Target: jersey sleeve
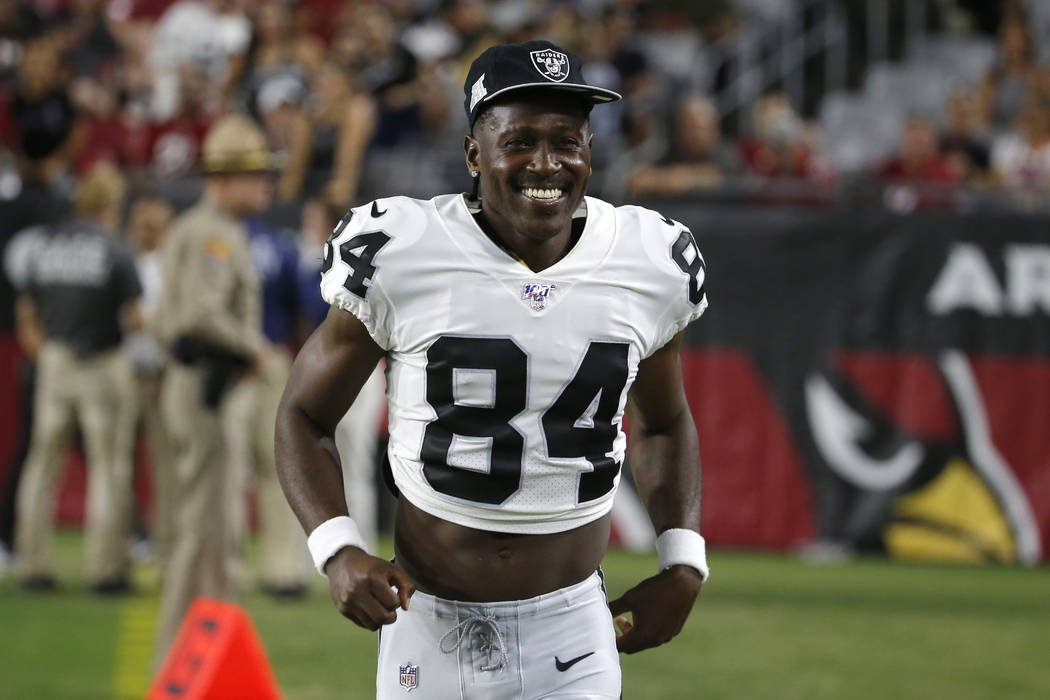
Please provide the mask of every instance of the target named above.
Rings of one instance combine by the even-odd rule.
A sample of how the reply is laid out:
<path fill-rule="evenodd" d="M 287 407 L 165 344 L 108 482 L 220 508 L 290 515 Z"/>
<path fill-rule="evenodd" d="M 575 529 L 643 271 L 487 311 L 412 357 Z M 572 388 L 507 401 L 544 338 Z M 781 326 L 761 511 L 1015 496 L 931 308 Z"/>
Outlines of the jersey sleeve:
<path fill-rule="evenodd" d="M 667 218 L 655 212 L 646 211 L 645 221 L 652 236 L 647 247 L 665 274 L 667 283 L 664 287 L 667 296 L 665 310 L 658 319 L 655 331 L 655 341 L 652 346 L 654 351 L 666 345 L 671 339 L 704 313 L 708 305 L 706 289 L 706 262 L 692 232 L 681 223 Z"/>
<path fill-rule="evenodd" d="M 374 217 L 370 216 L 367 206 L 349 210 L 324 245 L 321 270 L 321 295 L 327 303 L 353 314 L 365 327 L 375 342 L 385 350 L 390 350 L 394 317 L 394 308 L 382 287 L 384 276 L 384 262 L 383 249 L 391 239 L 390 235 L 375 225 Z"/>

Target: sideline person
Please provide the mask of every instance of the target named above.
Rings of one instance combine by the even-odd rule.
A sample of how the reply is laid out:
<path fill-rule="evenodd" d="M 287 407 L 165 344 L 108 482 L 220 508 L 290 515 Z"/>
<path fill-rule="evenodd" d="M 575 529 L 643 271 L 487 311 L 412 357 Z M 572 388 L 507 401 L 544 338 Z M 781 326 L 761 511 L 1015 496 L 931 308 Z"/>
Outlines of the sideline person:
<path fill-rule="evenodd" d="M 162 385 L 161 412 L 169 438 L 171 462 L 175 476 L 174 535 L 163 581 L 159 630 L 156 640 L 154 666 L 162 661 L 187 609 L 197 595 L 232 600 L 237 589 L 228 565 L 233 559 L 233 529 L 228 523 L 233 468 L 224 445 L 222 423 L 229 410 L 230 390 L 247 371 L 265 368 L 270 350 L 262 331 L 260 282 L 249 250 L 248 235 L 242 217 L 266 209 L 272 189 L 270 179 L 272 161 L 261 130 L 247 117 L 230 114 L 210 129 L 203 146 L 203 166 L 207 178 L 203 198 L 174 222 L 162 248 L 162 284 L 157 311 L 157 333 L 171 355 Z"/>
<path fill-rule="evenodd" d="M 17 305 L 20 334 L 27 347 L 37 348 L 38 367 L 30 448 L 18 493 L 16 513 L 16 567 L 21 587 L 32 590 L 55 589 L 52 548 L 56 491 L 66 449 L 70 446 L 77 425 L 83 436 L 88 476 L 85 512 L 84 567 L 89 589 L 100 594 L 128 593 L 131 589 L 128 547 L 129 523 L 127 503 L 131 496 L 130 460 L 120 453 L 119 430 L 131 408 L 128 400 L 132 382 L 131 365 L 120 349 L 125 333 L 141 327 L 141 286 L 131 253 L 118 234 L 126 186 L 125 179 L 110 162 L 95 165 L 76 186 L 74 219 L 56 226 L 41 242 L 29 264 L 25 290 Z"/>

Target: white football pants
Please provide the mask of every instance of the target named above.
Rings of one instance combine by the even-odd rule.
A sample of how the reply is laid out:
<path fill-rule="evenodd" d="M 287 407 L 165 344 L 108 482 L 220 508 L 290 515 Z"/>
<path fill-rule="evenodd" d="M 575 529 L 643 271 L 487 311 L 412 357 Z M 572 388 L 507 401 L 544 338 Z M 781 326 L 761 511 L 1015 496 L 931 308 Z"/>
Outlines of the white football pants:
<path fill-rule="evenodd" d="M 386 700 L 398 698 L 448 700 L 528 700 L 540 698 L 621 698 L 621 676 L 613 623 L 599 571 L 578 584 L 519 602 L 470 603 L 445 600 L 418 591 L 412 596 L 408 611 L 399 610 L 396 622 L 381 628 L 377 674 L 377 699 Z"/>

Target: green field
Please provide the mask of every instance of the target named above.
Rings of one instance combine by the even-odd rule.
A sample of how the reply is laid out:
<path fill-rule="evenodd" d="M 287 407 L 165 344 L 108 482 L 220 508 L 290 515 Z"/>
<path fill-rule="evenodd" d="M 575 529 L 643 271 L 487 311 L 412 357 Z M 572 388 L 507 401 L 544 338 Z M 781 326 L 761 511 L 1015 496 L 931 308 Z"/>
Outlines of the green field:
<path fill-rule="evenodd" d="M 1007 699 L 1050 698 L 1050 577 L 1046 568 L 1034 570 L 921 566 L 863 560 L 841 565 L 813 566 L 788 557 L 715 551 L 710 556 L 713 575 L 682 635 L 666 646 L 623 659 L 625 698 L 782 698 Z M 23 594 L 9 578 L 0 583 L 0 699 L 91 700 L 142 696 L 146 687 L 150 629 L 157 603 L 155 574 L 146 566 L 135 572 L 143 593 L 114 601 L 92 598 L 79 588 L 79 536 L 63 532 L 58 542 L 63 590 L 54 594 Z M 257 626 L 287 700 L 355 699 L 373 696 L 376 637 L 343 620 L 333 609 L 321 578 L 313 595 L 306 602 L 278 604 L 250 590 L 241 598 Z M 611 552 L 605 563 L 610 595 L 617 595 L 655 568 L 655 558 Z"/>

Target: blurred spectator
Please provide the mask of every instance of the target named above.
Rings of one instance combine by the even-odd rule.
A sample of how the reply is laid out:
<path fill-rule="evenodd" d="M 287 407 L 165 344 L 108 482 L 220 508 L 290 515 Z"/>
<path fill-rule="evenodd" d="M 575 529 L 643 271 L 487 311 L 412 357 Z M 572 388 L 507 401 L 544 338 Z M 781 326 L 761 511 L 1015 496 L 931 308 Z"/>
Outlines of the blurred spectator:
<path fill-rule="evenodd" d="M 378 3 L 354 5 L 346 15 L 339 31 L 333 42 L 334 59 L 359 75 L 362 88 L 373 95 L 378 109 L 373 140 L 375 145 L 381 148 L 425 142 L 428 131 L 439 130 L 445 121 L 449 107 L 442 81 L 437 79 L 437 66 L 431 61 L 421 62 L 399 42 L 395 21 L 388 8 Z"/>
<path fill-rule="evenodd" d="M 6 77 L 3 73 L 17 62 L 21 43 L 30 37 L 39 36 L 43 31 L 43 20 L 30 4 L 22 2 L 5 2 L 0 4 L 0 71 L 0 76 Z"/>
<path fill-rule="evenodd" d="M 116 93 L 105 84 L 90 77 L 82 77 L 75 80 L 71 87 L 72 99 L 81 118 L 80 125 L 84 137 L 78 140 L 77 149 L 73 156 L 73 167 L 75 172 L 82 173 L 90 170 L 92 166 L 101 161 L 108 161 L 124 168 L 132 163 L 126 148 L 127 142 L 126 131 L 118 115 L 119 104 Z"/>
<path fill-rule="evenodd" d="M 148 320 L 154 318 L 159 298 L 161 280 L 160 275 L 160 251 L 169 227 L 173 213 L 171 206 L 165 200 L 155 197 L 145 196 L 137 199 L 130 208 L 126 235 L 135 255 L 136 265 L 143 288 L 142 306 L 144 317 Z"/>
<path fill-rule="evenodd" d="M 624 201 L 630 177 L 639 167 L 643 167 L 660 159 L 667 149 L 667 143 L 659 116 L 649 103 L 642 101 L 632 101 L 627 104 L 621 122 L 621 136 L 605 169 L 600 189 L 603 198 L 619 203 Z"/>
<path fill-rule="evenodd" d="M 1017 117 L 1014 131 L 998 138 L 993 144 L 991 158 L 993 172 L 997 182 L 1008 187 L 1023 190 L 1045 190 L 1050 188 L 1050 98 L 1040 93 L 1033 92 L 1028 95 Z"/>
<path fill-rule="evenodd" d="M 177 107 L 167 119 L 157 120 L 149 128 L 148 166 L 155 178 L 162 180 L 174 180 L 194 174 L 200 161 L 202 146 L 207 132 L 214 119 L 214 112 L 207 107 L 207 95 L 208 89 L 207 76 L 199 69 L 186 65 L 179 68 L 176 72 L 179 87 Z"/>
<path fill-rule="evenodd" d="M 996 131 L 1008 128 L 1021 108 L 1027 93 L 1034 88 L 1046 89 L 1047 73 L 1035 61 L 1031 37 L 1023 17 L 1012 14 L 1004 18 L 999 28 L 998 39 L 999 54 L 997 63 L 985 77 L 980 86 L 982 107 L 988 121 Z"/>
<path fill-rule="evenodd" d="M 248 92 L 249 104 L 257 103 L 263 86 L 275 79 L 282 78 L 294 79 L 301 85 L 306 85 L 323 60 L 324 47 L 316 36 L 301 32 L 288 0 L 266 0 L 257 7 L 252 40 L 248 51 L 234 56 L 231 70 L 234 75 L 231 79 L 238 80 L 243 74 Z"/>
<path fill-rule="evenodd" d="M 123 64 L 118 84 L 117 99 L 116 129 L 121 141 L 118 163 L 122 164 L 134 179 L 133 185 L 150 184 L 155 176 L 151 168 L 153 139 L 153 124 L 150 112 L 151 90 L 150 82 L 151 74 L 146 66 L 129 60 Z"/>
<path fill-rule="evenodd" d="M 990 153 L 987 141 L 986 126 L 982 121 L 977 97 L 971 90 L 959 89 L 952 93 L 946 105 L 947 120 L 940 139 L 940 152 L 950 163 L 952 168 L 964 182 L 981 182 L 987 175 L 990 163 Z"/>
<path fill-rule="evenodd" d="M 641 167 L 631 174 L 628 187 L 629 193 L 640 196 L 650 195 L 675 196 L 719 185 L 727 178 L 737 173 L 737 159 L 731 148 L 722 139 L 717 111 L 711 101 L 699 95 L 688 95 L 681 100 L 676 108 L 671 146 L 659 162 Z"/>
<path fill-rule="evenodd" d="M 876 169 L 877 176 L 883 180 L 898 181 L 949 183 L 957 181 L 961 175 L 947 158 L 941 155 L 938 146 L 938 137 L 934 125 L 925 118 L 914 116 L 906 121 L 902 129 L 899 145 L 896 153 Z"/>
<path fill-rule="evenodd" d="M 494 33 L 489 22 L 490 16 L 489 6 L 481 0 L 449 0 L 444 3 L 444 9 L 441 20 L 456 38 L 459 47 L 453 54 L 456 66 L 454 83 L 461 84 L 467 73 L 471 62 L 490 45 L 500 42 L 501 38 Z M 547 19 L 551 22 L 565 5 L 559 7 L 547 8 Z"/>
<path fill-rule="evenodd" d="M 69 61 L 76 75 L 99 77 L 114 70 L 121 53 L 121 46 L 110 27 L 104 8 L 105 0 L 76 0 L 69 4 L 70 17 L 63 31 L 65 41 L 69 47 Z"/>
<path fill-rule="evenodd" d="M 107 0 L 106 12 L 111 21 L 125 23 L 152 23 L 161 17 L 164 13 L 176 0 Z"/>
<path fill-rule="evenodd" d="M 833 177 L 828 166 L 821 161 L 814 147 L 814 140 L 810 129 L 797 114 L 786 97 L 779 93 L 772 93 L 761 97 L 754 107 L 752 118 L 752 134 L 742 139 L 739 144 L 739 152 L 745 171 L 753 175 L 768 178 L 826 179 Z"/>
<path fill-rule="evenodd" d="M 346 6 L 348 0 L 299 0 L 295 13 L 298 23 L 305 30 L 320 38 L 325 46 L 330 44 L 336 30 L 337 24 L 334 20 Z"/>
<path fill-rule="evenodd" d="M 11 169 L 0 172 L 0 259 L 3 263 L 0 273 L 0 360 L 3 364 L 0 379 L 11 378 L 0 387 L 7 397 L 15 396 L 18 414 L 8 416 L 5 425 L 14 436 L 14 447 L 5 466 L 0 494 L 0 561 L 14 548 L 15 502 L 29 447 L 29 438 L 34 416 L 33 404 L 36 382 L 35 356 L 39 339 L 35 333 L 19 333 L 16 341 L 15 307 L 16 291 L 25 287 L 31 258 L 46 241 L 51 226 L 67 215 L 68 201 L 63 184 L 71 125 L 59 109 L 55 118 L 24 130 L 15 129 L 13 116 L 7 123 L 12 126 L 7 136 L 14 155 Z M 27 44 L 27 60 L 37 63 L 27 72 L 51 75 L 55 69 L 39 70 L 39 62 L 48 45 L 39 41 Z"/>
<path fill-rule="evenodd" d="M 313 196 L 328 187 L 331 195 L 349 207 L 355 200 L 365 153 L 376 129 L 377 119 L 375 103 L 371 97 L 356 91 L 347 72 L 336 62 L 329 60 L 324 62 L 318 71 L 310 114 L 311 140 L 309 158 L 309 170 L 302 192 L 305 197 Z"/>
<path fill-rule="evenodd" d="M 66 169 L 74 116 L 68 95 L 58 84 L 61 79 L 60 67 L 53 53 L 53 45 L 48 39 L 37 39 L 26 44 L 19 80 L 11 105 L 11 144 L 15 153 L 14 170 L 3 173 L 3 185 L 0 189 L 0 253 L 4 261 L 4 274 L 0 275 L 0 333 L 9 333 L 14 327 L 14 287 L 16 275 L 24 278 L 25 257 L 12 251 L 10 246 L 16 234 L 29 227 L 56 222 L 66 211 L 68 203 L 62 181 Z"/>
<path fill-rule="evenodd" d="M 18 318 L 23 337 L 39 336 L 39 364 L 31 445 L 18 495 L 16 538 L 16 565 L 22 588 L 45 591 L 55 587 L 51 550 L 56 477 L 76 421 L 85 439 L 88 473 L 84 560 L 88 584 L 97 593 L 118 593 L 130 590 L 126 501 L 130 498 L 131 475 L 124 468 L 129 462 L 118 455 L 118 427 L 125 418 L 127 390 L 131 383 L 129 363 L 118 349 L 126 330 L 141 325 L 137 304 L 141 289 L 131 255 L 117 235 L 125 189 L 124 179 L 111 164 L 102 163 L 94 167 L 77 186 L 75 201 L 77 219 L 59 226 L 30 262 L 25 295 L 19 299 Z"/>
<path fill-rule="evenodd" d="M 268 342 L 266 358 L 251 375 L 238 382 L 229 395 L 223 427 L 229 463 L 235 471 L 227 508 L 235 552 L 240 551 L 248 524 L 243 495 L 249 483 L 254 483 L 259 523 L 259 578 L 262 591 L 276 598 L 298 598 L 306 594 L 310 570 L 305 537 L 282 491 L 277 478 L 274 447 L 277 407 L 289 374 L 292 358 L 291 351 L 299 315 L 298 248 L 264 221 L 253 216 L 244 220 L 248 232 L 251 257 L 262 286 L 262 309 L 261 328 Z"/>
<path fill-rule="evenodd" d="M 237 0 L 179 0 L 165 11 L 157 22 L 149 56 L 149 63 L 154 75 L 152 110 L 158 121 L 172 118 L 184 102 L 180 93 L 186 82 L 180 79 L 180 69 L 190 68 L 200 72 L 207 92 L 196 97 L 212 109 L 218 109 L 230 94 L 236 75 L 231 69 L 231 60 L 247 51 L 251 36 L 251 25 L 239 8 Z"/>
<path fill-rule="evenodd" d="M 300 333 L 300 342 L 322 322 L 331 306 L 321 297 L 319 285 L 323 246 L 348 209 L 344 204 L 325 197 L 323 194 L 307 199 L 302 208 L 299 244 L 299 269 L 297 274 L 299 287 L 300 308 L 304 333 Z"/>
<path fill-rule="evenodd" d="M 73 132 L 76 115 L 66 87 L 68 76 L 59 56 L 58 45 L 53 37 L 47 36 L 26 42 L 16 85 L 10 106 L 12 120 L 24 157 L 39 162 L 44 169 L 56 167 L 64 158 Z"/>
<path fill-rule="evenodd" d="M 298 79 L 290 75 L 279 75 L 268 79 L 257 93 L 256 108 L 265 129 L 268 141 L 282 167 L 276 189 L 277 201 L 284 204 L 295 200 L 301 192 L 310 162 L 313 131 L 309 118 L 304 108 L 305 88 Z"/>
<path fill-rule="evenodd" d="M 581 20 L 577 31 L 579 44 L 576 51 L 584 61 L 586 79 L 591 84 L 623 93 L 621 75 L 614 61 L 616 56 L 624 47 L 630 35 L 630 30 L 623 32 L 617 13 L 607 12 L 600 16 Z M 625 104 L 619 101 L 607 105 L 607 109 L 593 111 L 590 117 L 590 130 L 597 138 L 592 146 L 592 164 L 599 169 L 604 168 L 612 154 L 623 117 Z M 628 27 L 632 26 L 628 15 L 626 21 Z"/>
<path fill-rule="evenodd" d="M 666 107 L 670 100 L 666 83 L 651 69 L 643 53 L 628 47 L 629 16 L 617 11 L 607 16 L 605 25 L 610 44 L 611 64 L 618 75 L 618 90 L 623 96 L 623 100 L 610 106 L 610 111 L 620 111 L 619 139 L 596 139 L 593 145 L 595 163 L 605 163 L 605 176 L 602 182 L 601 195 L 614 201 L 622 201 L 626 192 L 628 179 L 638 166 L 656 162 L 667 150 Z"/>
<path fill-rule="evenodd" d="M 122 428 L 122 438 L 125 443 L 119 454 L 132 459 L 139 426 L 143 427 L 150 450 L 153 480 L 152 499 L 153 504 L 152 519 L 149 535 L 152 549 L 163 578 L 165 567 L 170 557 L 174 533 L 174 508 L 176 479 L 172 469 L 170 441 L 160 413 L 160 388 L 166 357 L 155 330 L 158 323 L 157 313 L 161 284 L 161 270 L 160 251 L 172 219 L 172 207 L 164 200 L 148 196 L 139 198 L 130 209 L 126 234 L 133 251 L 136 267 L 143 289 L 141 305 L 145 327 L 141 331 L 131 334 L 125 343 L 125 350 L 131 360 L 134 372 L 133 410 Z"/>

